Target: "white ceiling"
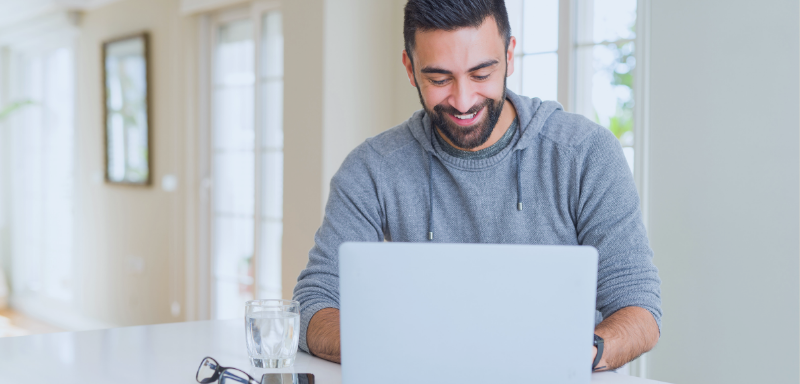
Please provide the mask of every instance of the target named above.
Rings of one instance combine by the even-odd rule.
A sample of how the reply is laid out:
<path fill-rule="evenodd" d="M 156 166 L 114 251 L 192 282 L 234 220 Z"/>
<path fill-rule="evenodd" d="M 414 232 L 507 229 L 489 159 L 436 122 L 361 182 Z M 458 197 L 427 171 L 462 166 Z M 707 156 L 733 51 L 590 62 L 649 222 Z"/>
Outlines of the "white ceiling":
<path fill-rule="evenodd" d="M 119 0 L 0 0 L 0 27 L 22 22 L 38 16 L 52 12 L 67 10 L 84 10 L 96 8 L 101 6 Z"/>

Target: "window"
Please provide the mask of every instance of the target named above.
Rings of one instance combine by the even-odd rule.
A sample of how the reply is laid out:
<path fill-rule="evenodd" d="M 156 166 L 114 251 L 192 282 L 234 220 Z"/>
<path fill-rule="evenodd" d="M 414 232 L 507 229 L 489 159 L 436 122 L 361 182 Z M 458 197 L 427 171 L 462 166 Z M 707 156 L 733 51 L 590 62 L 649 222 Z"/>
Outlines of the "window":
<path fill-rule="evenodd" d="M 517 38 L 515 73 L 508 80 L 508 88 L 520 94 L 545 100 L 559 100 L 567 111 L 581 114 L 611 130 L 620 141 L 630 168 L 634 171 L 634 111 L 635 105 L 634 90 L 636 59 L 635 49 L 637 8 L 637 0 L 506 0 L 513 35 Z"/>
<path fill-rule="evenodd" d="M 15 296 L 69 303 L 73 300 L 73 249 L 74 111 L 73 56 L 71 47 L 63 46 L 57 48 L 13 54 L 11 70 L 17 83 L 12 85 L 11 99 L 28 100 L 33 104 L 17 111 L 5 128 L 9 129 L 10 153 L 6 160 L 10 162 L 11 212 L 11 246 L 13 265 L 12 272 Z"/>
<path fill-rule="evenodd" d="M 636 65 L 635 47 L 637 4 L 636 0 L 580 0 L 578 4 L 578 37 L 576 46 L 577 80 L 575 90 L 576 112 L 584 115 L 611 130 L 620 141 L 630 168 L 634 171 L 634 93 L 634 69 Z"/>
<path fill-rule="evenodd" d="M 515 48 L 515 71 L 507 81 L 508 88 L 517 93 L 546 100 L 557 100 L 558 85 L 559 5 L 559 0 L 507 0 L 506 3 L 513 35 L 517 38 L 517 44 Z"/>
<path fill-rule="evenodd" d="M 642 47 L 635 44 L 644 40 L 636 34 L 646 26 L 637 23 L 637 14 L 646 15 L 648 0 L 505 0 L 513 34 L 518 39 L 515 51 L 515 72 L 507 80 L 508 89 L 526 96 L 559 101 L 567 111 L 581 114 L 607 128 L 620 140 L 627 163 L 634 174 L 643 201 L 642 210 L 646 222 L 648 211 L 646 201 L 646 176 L 634 166 L 637 161 L 645 162 L 644 150 L 634 151 L 645 144 L 643 124 L 645 120 L 637 109 L 636 100 L 643 100 L 643 94 L 636 94 L 636 90 L 643 89 L 644 76 L 637 78 L 643 71 L 636 66 L 641 67 Z M 617 372 L 646 377 L 647 353 L 633 362 L 620 368 Z"/>
<path fill-rule="evenodd" d="M 211 294 L 213 319 L 240 316 L 244 301 L 256 298 L 281 298 L 281 266 L 283 159 L 282 103 L 283 95 L 283 42 L 280 10 L 275 9 L 252 9 L 218 14 L 212 26 L 211 115 L 210 154 L 211 204 Z"/>

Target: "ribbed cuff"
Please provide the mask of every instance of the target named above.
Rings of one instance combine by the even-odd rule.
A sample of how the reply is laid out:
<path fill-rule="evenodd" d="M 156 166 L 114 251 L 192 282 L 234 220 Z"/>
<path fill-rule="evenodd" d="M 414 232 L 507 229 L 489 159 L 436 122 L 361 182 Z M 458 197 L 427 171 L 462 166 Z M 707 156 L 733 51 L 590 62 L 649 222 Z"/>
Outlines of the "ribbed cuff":
<path fill-rule="evenodd" d="M 320 310 L 326 308 L 332 308 L 339 309 L 335 303 L 321 303 L 323 302 L 310 305 L 301 310 L 300 317 L 300 327 L 299 348 L 303 351 L 310 354 L 311 353 L 308 347 L 306 335 L 309 323 L 314 314 L 315 314 Z"/>

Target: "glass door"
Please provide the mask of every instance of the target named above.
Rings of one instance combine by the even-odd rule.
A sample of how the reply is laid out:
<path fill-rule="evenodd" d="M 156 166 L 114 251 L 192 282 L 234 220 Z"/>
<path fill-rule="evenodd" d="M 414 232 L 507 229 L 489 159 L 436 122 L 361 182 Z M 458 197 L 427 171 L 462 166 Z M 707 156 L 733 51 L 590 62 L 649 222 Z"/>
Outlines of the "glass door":
<path fill-rule="evenodd" d="M 215 22 L 213 29 L 213 60 L 211 98 L 211 176 L 212 182 L 211 216 L 212 318 L 228 318 L 241 316 L 244 301 L 258 298 L 281 298 L 281 249 L 282 227 L 283 159 L 282 101 L 283 95 L 283 43 L 280 11 L 252 9 L 233 17 Z"/>
<path fill-rule="evenodd" d="M 253 116 L 255 83 L 253 27 L 249 18 L 220 24 L 216 32 L 215 67 L 213 74 L 212 102 L 213 212 L 212 271 L 215 318 L 234 317 L 241 314 L 244 301 L 253 299 L 254 271 L 253 267 L 254 235 L 254 149 L 255 137 Z"/>

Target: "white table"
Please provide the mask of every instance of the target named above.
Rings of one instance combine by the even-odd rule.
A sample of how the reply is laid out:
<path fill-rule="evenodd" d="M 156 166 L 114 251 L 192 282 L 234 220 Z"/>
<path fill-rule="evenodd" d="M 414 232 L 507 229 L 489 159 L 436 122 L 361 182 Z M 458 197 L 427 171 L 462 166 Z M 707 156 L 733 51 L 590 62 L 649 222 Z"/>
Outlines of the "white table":
<path fill-rule="evenodd" d="M 0 338 L 0 383 L 79 383 L 83 384 L 150 383 L 176 383 L 195 384 L 195 374 L 202 358 L 210 355 L 222 365 L 243 369 L 259 380 L 262 374 L 268 372 L 313 372 L 318 384 L 341 384 L 341 366 L 300 352 L 293 368 L 285 369 L 262 369 L 250 367 L 244 340 L 244 322 L 240 320 L 216 320 L 129 327 L 80 332 L 69 332 L 4 338 Z M 592 383 L 617 384 L 653 384 L 659 382 L 631 377 L 609 372 L 592 374 Z"/>

